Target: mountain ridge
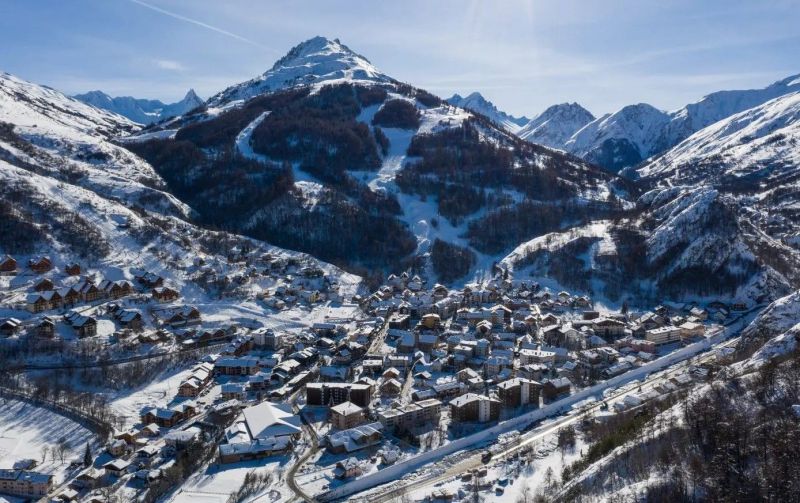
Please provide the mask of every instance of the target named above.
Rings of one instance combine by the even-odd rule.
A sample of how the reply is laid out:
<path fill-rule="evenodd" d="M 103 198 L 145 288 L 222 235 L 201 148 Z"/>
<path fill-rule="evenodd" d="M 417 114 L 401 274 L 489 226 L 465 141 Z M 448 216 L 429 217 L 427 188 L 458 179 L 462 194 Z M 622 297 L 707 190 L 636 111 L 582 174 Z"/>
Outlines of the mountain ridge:
<path fill-rule="evenodd" d="M 478 92 L 473 92 L 465 97 L 456 94 L 444 100 L 453 105 L 461 107 L 484 115 L 494 122 L 511 132 L 516 132 L 531 120 L 524 116 L 519 117 L 515 117 L 500 110 Z"/>
<path fill-rule="evenodd" d="M 147 125 L 181 115 L 202 105 L 204 101 L 197 95 L 193 89 L 189 90 L 182 99 L 174 103 L 166 104 L 159 100 L 135 98 L 131 96 L 112 97 L 104 92 L 97 90 L 73 96 L 74 98 L 91 105 L 123 116 L 139 124 Z"/>

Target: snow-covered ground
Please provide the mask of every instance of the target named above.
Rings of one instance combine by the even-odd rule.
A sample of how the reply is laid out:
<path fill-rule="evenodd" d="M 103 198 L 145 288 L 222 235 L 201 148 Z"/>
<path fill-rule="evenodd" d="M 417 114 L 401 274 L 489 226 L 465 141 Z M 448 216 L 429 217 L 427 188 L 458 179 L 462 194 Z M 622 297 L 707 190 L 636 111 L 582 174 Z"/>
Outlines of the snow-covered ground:
<path fill-rule="evenodd" d="M 168 501 L 172 503 L 226 503 L 231 494 L 236 492 L 242 485 L 247 474 L 252 471 L 257 474 L 271 473 L 274 481 L 269 488 L 249 499 L 248 501 L 261 502 L 289 501 L 294 493 L 286 486 L 285 481 L 277 481 L 278 471 L 284 471 L 288 466 L 288 459 L 285 455 L 258 460 L 221 465 L 213 464 L 204 471 L 192 475 Z"/>
<path fill-rule="evenodd" d="M 36 406 L 24 401 L 0 398 L 0 468 L 11 468 L 15 462 L 25 459 L 34 459 L 39 463 L 36 470 L 55 475 L 56 484 L 61 482 L 67 467 L 70 462 L 82 456 L 87 442 L 95 444 L 93 433 L 81 424 L 46 408 Z M 68 443 L 69 448 L 62 462 L 59 456 L 50 452 L 42 464 L 42 453 L 45 448 L 52 451 L 63 439 Z"/>

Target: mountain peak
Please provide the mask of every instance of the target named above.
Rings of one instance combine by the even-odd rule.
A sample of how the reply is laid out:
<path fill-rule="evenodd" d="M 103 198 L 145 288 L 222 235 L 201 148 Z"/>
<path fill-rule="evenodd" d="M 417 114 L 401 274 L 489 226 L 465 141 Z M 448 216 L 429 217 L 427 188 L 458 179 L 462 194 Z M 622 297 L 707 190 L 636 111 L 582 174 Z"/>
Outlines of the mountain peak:
<path fill-rule="evenodd" d="M 456 106 L 484 115 L 510 132 L 514 132 L 530 120 L 526 117 L 516 117 L 499 110 L 493 103 L 489 101 L 479 92 L 475 91 L 464 97 L 458 94 L 455 94 L 446 100 L 449 104 Z"/>
<path fill-rule="evenodd" d="M 340 42 L 338 38 L 332 40 L 322 36 L 316 36 L 298 44 L 288 51 L 286 55 L 279 59 L 273 66 L 270 71 L 274 71 L 279 69 L 284 66 L 288 66 L 293 60 L 308 58 L 310 56 L 346 57 L 357 58 L 371 65 L 368 59 L 353 51 L 348 47 Z"/>
<path fill-rule="evenodd" d="M 187 102 L 189 101 L 198 102 L 202 102 L 203 100 L 198 96 L 193 88 L 190 88 L 187 92 L 184 97 L 181 101 Z"/>
<path fill-rule="evenodd" d="M 208 101 L 209 106 L 222 106 L 249 99 L 261 94 L 291 87 L 342 82 L 354 82 L 371 83 L 393 81 L 389 77 L 379 71 L 368 59 L 352 50 L 337 39 L 332 40 L 318 35 L 293 47 L 267 71 L 254 79 L 234 85 L 211 97 Z"/>
<path fill-rule="evenodd" d="M 555 148 L 563 149 L 566 142 L 574 133 L 595 119 L 590 112 L 577 103 L 573 102 L 556 104 L 549 107 L 530 121 L 519 131 L 518 136 L 528 141 Z"/>

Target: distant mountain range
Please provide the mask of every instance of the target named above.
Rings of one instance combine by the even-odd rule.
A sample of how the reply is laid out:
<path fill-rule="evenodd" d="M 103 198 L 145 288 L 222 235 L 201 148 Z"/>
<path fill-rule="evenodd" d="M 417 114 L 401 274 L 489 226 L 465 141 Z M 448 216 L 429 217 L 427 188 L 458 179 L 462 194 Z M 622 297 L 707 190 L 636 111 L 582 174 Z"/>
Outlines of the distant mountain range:
<path fill-rule="evenodd" d="M 110 111 L 123 116 L 137 123 L 146 125 L 184 114 L 203 104 L 203 100 L 197 96 L 194 90 L 190 89 L 182 100 L 170 104 L 166 104 L 158 100 L 140 99 L 128 96 L 124 97 L 112 97 L 101 91 L 97 90 L 73 96 L 75 99 L 99 108 Z"/>
<path fill-rule="evenodd" d="M 645 103 L 628 105 L 615 112 L 596 118 L 577 103 L 553 105 L 525 124 L 521 124 L 510 115 L 498 109 L 478 93 L 471 93 L 466 100 L 456 95 L 448 101 L 486 116 L 490 119 L 526 140 L 566 151 L 614 172 L 637 165 L 646 159 L 666 151 L 701 129 L 729 116 L 760 105 L 770 100 L 795 91 L 800 91 L 800 74 L 780 80 L 762 89 L 721 91 L 710 94 L 698 101 L 671 112 L 663 111 Z"/>

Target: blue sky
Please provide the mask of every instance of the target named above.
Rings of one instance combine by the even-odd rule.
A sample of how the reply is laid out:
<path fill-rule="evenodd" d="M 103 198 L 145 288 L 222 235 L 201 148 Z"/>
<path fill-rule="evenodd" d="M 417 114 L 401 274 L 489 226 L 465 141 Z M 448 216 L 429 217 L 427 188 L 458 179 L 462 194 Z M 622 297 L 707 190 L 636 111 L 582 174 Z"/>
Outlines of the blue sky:
<path fill-rule="evenodd" d="M 647 102 L 664 109 L 677 108 L 715 90 L 760 87 L 800 71 L 800 1 L 643 0 L 565 1 L 514 0 L 488 1 L 427 0 L 377 1 L 26 0 L 0 0 L 0 69 L 72 94 L 98 88 L 110 94 L 176 100 L 191 86 L 204 98 L 231 84 L 259 75 L 296 43 L 316 35 L 338 38 L 387 74 L 444 96 L 477 90 L 509 113 L 532 116 L 554 102 L 577 101 L 598 115 L 630 103 Z"/>

